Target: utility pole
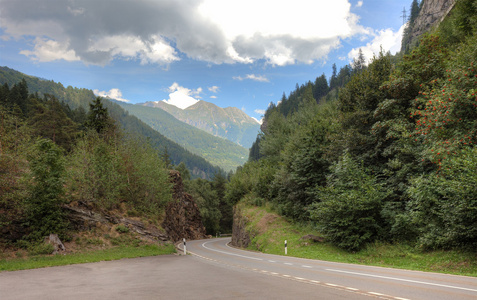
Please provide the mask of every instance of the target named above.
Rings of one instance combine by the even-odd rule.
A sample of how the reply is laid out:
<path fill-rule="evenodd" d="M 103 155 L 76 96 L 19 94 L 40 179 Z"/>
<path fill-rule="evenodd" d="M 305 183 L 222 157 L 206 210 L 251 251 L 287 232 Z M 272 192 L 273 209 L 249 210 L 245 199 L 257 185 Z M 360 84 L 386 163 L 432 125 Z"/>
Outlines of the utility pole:
<path fill-rule="evenodd" d="M 405 7 L 403 7 L 402 16 L 401 16 L 403 19 L 403 26 L 406 22 L 407 18 L 406 11 Z"/>

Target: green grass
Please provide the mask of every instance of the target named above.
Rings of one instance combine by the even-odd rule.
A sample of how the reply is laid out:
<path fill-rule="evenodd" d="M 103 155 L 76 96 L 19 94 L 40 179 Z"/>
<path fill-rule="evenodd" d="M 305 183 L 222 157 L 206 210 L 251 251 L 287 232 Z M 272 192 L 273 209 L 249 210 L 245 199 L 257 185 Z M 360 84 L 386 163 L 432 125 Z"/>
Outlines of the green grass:
<path fill-rule="evenodd" d="M 175 253 L 175 248 L 173 244 L 163 246 L 155 245 L 142 245 L 137 247 L 129 246 L 124 246 L 116 247 L 104 250 L 100 250 L 66 255 L 45 256 L 45 255 L 32 256 L 25 258 L 4 259 L 0 260 L 0 271 L 9 271 L 31 269 L 55 266 L 95 262 L 116 260 L 126 258 L 130 258 L 152 256 Z"/>
<path fill-rule="evenodd" d="M 321 243 L 300 239 L 307 234 L 320 235 L 312 226 L 289 223 L 285 218 L 276 216 L 269 207 L 257 207 L 241 204 L 242 213 L 249 219 L 248 231 L 255 234 L 248 249 L 273 254 L 284 255 L 284 241 L 287 240 L 288 250 L 288 256 L 329 261 L 360 264 L 395 268 L 444 273 L 477 277 L 477 256 L 475 252 L 458 251 L 454 250 L 425 252 L 410 245 L 378 243 L 368 245 L 368 247 L 356 253 L 350 253 L 325 242 Z M 269 219 L 269 222 L 264 222 L 263 219 Z"/>

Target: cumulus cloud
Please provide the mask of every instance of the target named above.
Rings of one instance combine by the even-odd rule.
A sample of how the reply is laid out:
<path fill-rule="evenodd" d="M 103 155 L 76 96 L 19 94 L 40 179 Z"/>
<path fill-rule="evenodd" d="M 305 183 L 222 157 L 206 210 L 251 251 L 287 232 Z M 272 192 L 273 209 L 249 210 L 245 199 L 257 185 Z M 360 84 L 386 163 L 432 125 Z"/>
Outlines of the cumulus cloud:
<path fill-rule="evenodd" d="M 114 59 L 137 60 L 143 64 L 168 64 L 180 60 L 183 55 L 193 59 L 214 63 L 252 63 L 258 60 L 274 65 L 287 65 L 297 63 L 310 63 L 325 58 L 332 49 L 339 46 L 341 40 L 359 34 L 368 34 L 367 30 L 358 24 L 358 17 L 350 12 L 351 6 L 348 0 L 315 0 L 275 1 L 235 0 L 231 1 L 215 0 L 167 0 L 153 1 L 147 0 L 125 1 L 100 1 L 80 0 L 70 1 L 42 0 L 40 5 L 33 4 L 32 1 L 2 0 L 2 19 L 1 26 L 5 35 L 11 38 L 23 38 L 31 42 L 32 48 L 21 51 L 33 60 L 43 62 L 61 59 L 69 61 L 80 60 L 87 64 L 105 65 Z"/>
<path fill-rule="evenodd" d="M 210 92 L 217 93 L 219 91 L 219 87 L 217 86 L 211 86 L 213 87 L 208 87 L 208 89 Z"/>
<path fill-rule="evenodd" d="M 247 79 L 260 82 L 269 82 L 269 78 L 268 80 L 265 76 L 252 74 L 248 74 L 244 77 L 240 76 L 234 76 L 233 79 L 237 80 L 242 81 Z"/>
<path fill-rule="evenodd" d="M 202 88 L 200 87 L 194 90 L 189 89 L 181 86 L 175 82 L 168 88 L 169 95 L 169 99 L 161 100 L 168 104 L 173 105 L 181 109 L 184 109 L 193 105 L 200 101 L 200 100 L 194 98 L 194 97 L 199 98 L 202 92 Z"/>
<path fill-rule="evenodd" d="M 351 50 L 348 54 L 348 59 L 351 61 L 358 56 L 360 48 L 366 60 L 366 64 L 368 64 L 376 53 L 376 55 L 380 52 L 381 48 L 386 52 L 389 51 L 392 55 L 400 51 L 403 32 L 406 25 L 404 25 L 396 32 L 394 32 L 390 29 L 385 29 L 378 32 L 374 34 L 374 39 L 363 47 L 359 48 L 355 48 Z"/>
<path fill-rule="evenodd" d="M 254 112 L 258 114 L 264 115 L 266 111 L 267 110 L 261 109 L 255 109 Z"/>
<path fill-rule="evenodd" d="M 257 118 L 253 117 L 251 117 L 251 118 L 261 125 L 263 122 L 263 118 L 259 120 Z"/>
<path fill-rule="evenodd" d="M 358 6 L 358 8 L 363 6 L 363 1 L 358 1 L 356 5 L 357 8 Z"/>
<path fill-rule="evenodd" d="M 101 97 L 109 98 L 124 102 L 127 102 L 131 101 L 123 98 L 122 97 L 122 93 L 119 89 L 115 88 L 113 88 L 107 92 L 105 91 L 100 91 L 97 89 L 93 90 L 94 94 Z"/>
<path fill-rule="evenodd" d="M 29 50 L 23 50 L 19 53 L 31 58 L 32 60 L 40 62 L 47 62 L 57 60 L 76 61 L 80 59 L 73 50 L 69 49 L 67 44 L 61 44 L 54 40 L 50 40 L 38 37 L 35 40 L 35 45 L 33 51 Z"/>

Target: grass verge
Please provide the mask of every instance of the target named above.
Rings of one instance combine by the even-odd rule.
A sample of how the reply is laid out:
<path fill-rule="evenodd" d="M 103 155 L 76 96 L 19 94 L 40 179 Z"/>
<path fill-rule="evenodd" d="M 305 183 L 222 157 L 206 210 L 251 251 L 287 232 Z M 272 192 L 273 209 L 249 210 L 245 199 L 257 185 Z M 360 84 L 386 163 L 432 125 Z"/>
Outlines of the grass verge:
<path fill-rule="evenodd" d="M 275 214 L 269 207 L 258 207 L 240 203 L 241 213 L 249 220 L 246 230 L 253 235 L 248 249 L 273 254 L 284 255 L 284 241 L 287 240 L 288 250 L 288 256 L 329 261 L 360 264 L 385 267 L 443 273 L 477 277 L 477 256 L 475 252 L 458 251 L 454 250 L 425 252 L 410 245 L 378 243 L 370 244 L 367 248 L 355 253 L 345 251 L 325 242 L 316 242 L 300 239 L 307 234 L 320 235 L 312 226 L 295 224 L 288 221 L 284 218 Z"/>
<path fill-rule="evenodd" d="M 39 268 L 75 264 L 115 260 L 126 258 L 130 258 L 152 256 L 175 253 L 175 247 L 171 244 L 162 246 L 149 244 L 136 247 L 132 246 L 121 246 L 108 249 L 83 252 L 65 255 L 40 255 L 23 258 L 6 259 L 0 260 L 0 271 L 9 271 Z"/>

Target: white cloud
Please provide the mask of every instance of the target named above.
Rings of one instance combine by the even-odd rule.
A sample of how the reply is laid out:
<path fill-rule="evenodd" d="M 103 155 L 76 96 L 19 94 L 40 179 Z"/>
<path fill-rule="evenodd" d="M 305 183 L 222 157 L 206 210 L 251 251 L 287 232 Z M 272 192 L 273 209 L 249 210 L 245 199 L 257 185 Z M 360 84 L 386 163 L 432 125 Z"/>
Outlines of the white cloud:
<path fill-rule="evenodd" d="M 358 8 L 363 6 L 363 1 L 358 1 L 356 5 L 357 9 Z"/>
<path fill-rule="evenodd" d="M 104 65 L 115 59 L 137 59 L 143 64 L 168 64 L 180 60 L 181 53 L 193 59 L 214 63 L 251 63 L 261 60 L 269 64 L 281 66 L 298 63 L 311 63 L 317 60 L 324 60 L 331 50 L 340 46 L 341 40 L 359 34 L 369 34 L 367 29 L 358 24 L 359 17 L 350 11 L 351 5 L 348 0 L 314 0 L 276 1 L 236 0 L 232 1 L 214 0 L 193 1 L 189 0 L 161 1 L 140 0 L 130 1 L 114 1 L 114 5 L 110 5 L 110 1 L 94 1 L 86 0 L 64 1 L 44 0 L 41 5 L 19 5 L 17 0 L 2 0 L 2 17 L 1 28 L 6 36 L 26 39 L 34 46 L 21 52 L 32 59 L 42 62 L 63 59 L 70 61 L 80 60 L 88 64 Z"/>
<path fill-rule="evenodd" d="M 261 109 L 255 109 L 254 112 L 258 114 L 264 115 L 266 111 L 267 110 Z"/>
<path fill-rule="evenodd" d="M 385 52 L 389 51 L 394 54 L 400 51 L 403 32 L 406 25 L 403 25 L 397 32 L 393 32 L 391 29 L 387 29 L 381 30 L 374 34 L 374 39 L 363 47 L 357 48 L 352 49 L 348 54 L 348 59 L 351 61 L 358 56 L 359 49 L 361 49 L 366 59 L 366 63 L 369 63 L 375 54 L 377 55 L 382 47 Z"/>
<path fill-rule="evenodd" d="M 181 86 L 175 81 L 168 89 L 169 95 L 169 100 L 161 100 L 168 104 L 173 105 L 179 108 L 184 109 L 193 105 L 200 101 L 196 99 L 192 96 L 199 98 L 202 92 L 202 88 L 200 87 L 194 90 L 189 89 Z"/>
<path fill-rule="evenodd" d="M 217 96 L 210 96 L 211 99 L 217 99 Z"/>
<path fill-rule="evenodd" d="M 217 86 L 211 86 L 213 87 L 208 87 L 208 89 L 210 92 L 217 93 L 219 91 L 219 87 Z"/>
<path fill-rule="evenodd" d="M 234 76 L 233 79 L 237 80 L 242 81 L 247 79 L 260 82 L 269 82 L 269 78 L 268 80 L 265 76 L 252 74 L 248 74 L 244 77 L 240 76 Z"/>
<path fill-rule="evenodd" d="M 62 44 L 58 42 L 53 40 L 49 40 L 37 37 L 35 41 L 34 51 L 27 50 L 23 50 L 19 53 L 31 58 L 32 60 L 42 62 L 48 62 L 56 60 L 77 61 L 81 59 L 75 55 L 74 51 L 68 49 L 68 44 L 64 43 Z"/>
<path fill-rule="evenodd" d="M 123 98 L 122 97 L 122 93 L 119 89 L 115 88 L 114 88 L 107 92 L 105 91 L 99 91 L 98 89 L 94 89 L 93 91 L 95 95 L 102 97 L 109 98 L 124 102 L 127 102 L 131 101 Z"/>
<path fill-rule="evenodd" d="M 263 122 L 263 118 L 259 120 L 257 118 L 253 117 L 250 117 L 253 119 L 258 123 L 261 125 Z"/>

